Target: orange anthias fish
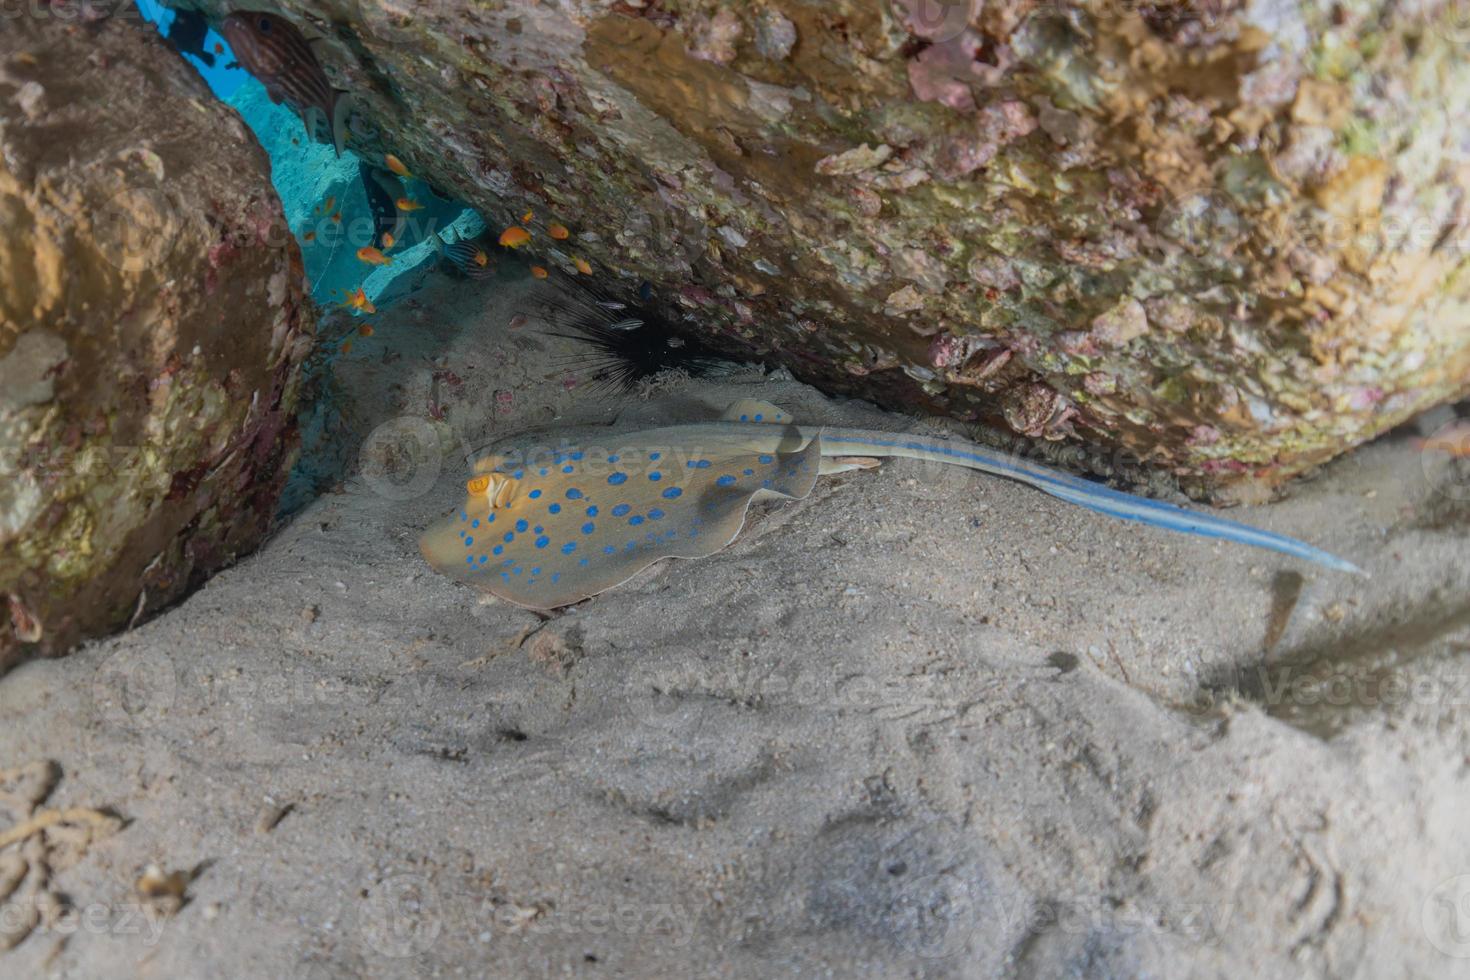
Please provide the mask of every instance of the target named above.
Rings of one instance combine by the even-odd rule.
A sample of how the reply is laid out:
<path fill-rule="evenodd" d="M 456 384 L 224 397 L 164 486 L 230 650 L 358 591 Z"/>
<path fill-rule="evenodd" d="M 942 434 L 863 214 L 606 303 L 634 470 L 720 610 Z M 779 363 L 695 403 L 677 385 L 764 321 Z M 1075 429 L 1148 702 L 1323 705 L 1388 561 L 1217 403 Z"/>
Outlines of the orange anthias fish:
<path fill-rule="evenodd" d="M 407 212 L 415 211 L 423 208 L 423 205 L 406 197 L 397 199 L 396 204 L 397 208 L 402 211 Z"/>
<path fill-rule="evenodd" d="M 382 237 L 382 247 L 386 249 L 391 249 L 396 244 L 396 240 L 391 232 L 385 232 Z"/>
<path fill-rule="evenodd" d="M 583 258 L 577 257 L 572 260 L 579 272 L 585 275 L 589 275 L 593 272 L 591 265 Z"/>
<path fill-rule="evenodd" d="M 565 226 L 559 223 L 552 223 L 548 228 L 548 233 L 550 237 L 556 240 L 567 240 L 570 236 L 570 232 Z"/>
<path fill-rule="evenodd" d="M 359 287 L 356 291 L 347 295 L 347 299 L 343 301 L 342 305 L 369 314 L 377 312 L 376 307 L 366 296 L 363 288 Z"/>
<path fill-rule="evenodd" d="M 536 266 L 532 266 L 530 270 L 534 278 L 539 279 L 546 279 L 549 274 L 547 269 L 538 265 Z"/>
<path fill-rule="evenodd" d="M 285 103 L 298 112 L 308 133 L 316 140 L 333 144 L 339 156 L 345 147 L 352 104 L 351 95 L 334 89 L 305 37 L 289 20 L 270 12 L 241 12 L 231 13 L 221 23 L 220 30 L 240 65 L 263 84 L 271 101 L 277 104 Z"/>
<path fill-rule="evenodd" d="M 377 248 L 370 246 L 366 246 L 359 249 L 356 254 L 357 258 L 366 263 L 373 265 L 380 265 L 384 266 L 392 264 L 393 259 L 385 255 Z"/>
<path fill-rule="evenodd" d="M 521 218 L 522 224 L 528 224 L 534 219 L 534 212 L 531 210 L 526 211 Z"/>
<path fill-rule="evenodd" d="M 401 160 L 391 153 L 384 154 L 384 162 L 391 172 L 400 177 L 405 178 L 410 178 L 413 176 Z"/>
<path fill-rule="evenodd" d="M 527 243 L 531 238 L 531 233 L 521 226 L 511 226 L 503 231 L 499 238 L 499 244 L 504 247 L 517 248 Z"/>

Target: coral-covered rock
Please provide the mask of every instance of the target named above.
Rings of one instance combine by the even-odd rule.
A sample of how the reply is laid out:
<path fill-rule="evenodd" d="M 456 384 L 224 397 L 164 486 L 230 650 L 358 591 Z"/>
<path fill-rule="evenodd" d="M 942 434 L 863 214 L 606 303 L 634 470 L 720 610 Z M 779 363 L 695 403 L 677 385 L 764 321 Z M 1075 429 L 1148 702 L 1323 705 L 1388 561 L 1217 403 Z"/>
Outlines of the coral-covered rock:
<path fill-rule="evenodd" d="M 1172 470 L 1196 493 L 1235 498 L 1281 481 L 1470 386 L 1470 287 L 1465 246 L 1470 230 L 1470 147 L 1454 123 L 1470 108 L 1470 61 L 1457 4 L 1184 2 L 860 0 L 666 3 L 508 0 L 490 5 L 272 0 L 289 18 L 323 37 L 317 51 L 369 120 L 354 142 L 369 154 L 392 150 L 418 173 L 507 224 L 528 209 L 574 226 L 569 244 L 537 239 L 528 247 L 567 270 L 581 257 L 603 277 L 653 281 L 669 306 L 699 294 L 696 326 L 745 356 L 784 363 L 806 380 L 900 405 L 1060 434 L 1016 405 L 1068 404 L 1076 435 Z M 932 367 L 931 339 L 940 333 L 964 342 L 977 362 Z M 198 0 L 217 17 L 233 0 Z"/>
<path fill-rule="evenodd" d="M 26 651 L 61 652 L 81 638 L 107 633 L 178 597 L 186 588 L 258 543 L 269 524 L 292 452 L 298 365 L 310 342 L 310 318 L 301 293 L 302 265 L 269 182 L 269 160 L 229 109 L 217 103 L 195 73 L 135 17 L 88 22 L 39 15 L 8 17 L 0 37 L 0 293 L 0 669 Z"/>

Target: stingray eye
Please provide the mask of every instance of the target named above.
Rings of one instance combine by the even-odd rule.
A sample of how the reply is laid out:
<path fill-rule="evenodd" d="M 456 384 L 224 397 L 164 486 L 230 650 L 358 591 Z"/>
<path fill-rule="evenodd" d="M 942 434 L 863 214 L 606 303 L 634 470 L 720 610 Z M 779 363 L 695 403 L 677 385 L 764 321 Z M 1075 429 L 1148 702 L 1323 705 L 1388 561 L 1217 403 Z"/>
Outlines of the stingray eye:
<path fill-rule="evenodd" d="M 490 477 L 487 475 L 481 475 L 472 478 L 466 484 L 468 492 L 472 495 L 478 495 L 483 494 L 490 488 Z"/>

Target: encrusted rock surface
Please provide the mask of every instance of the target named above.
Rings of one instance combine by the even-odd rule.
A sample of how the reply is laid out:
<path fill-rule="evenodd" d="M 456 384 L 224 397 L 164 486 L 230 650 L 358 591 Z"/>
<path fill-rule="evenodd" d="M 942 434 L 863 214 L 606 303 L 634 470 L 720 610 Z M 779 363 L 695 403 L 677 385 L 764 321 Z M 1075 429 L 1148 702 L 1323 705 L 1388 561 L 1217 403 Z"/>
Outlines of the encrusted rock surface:
<path fill-rule="evenodd" d="M 59 652 L 86 636 L 108 632 L 178 597 L 191 584 L 258 544 L 268 526 L 292 452 L 298 365 L 310 343 L 310 316 L 301 293 L 301 263 L 269 181 L 269 161 L 230 110 L 214 101 L 195 73 L 135 17 L 90 19 L 49 10 L 6 18 L 0 37 L 0 286 L 0 669 L 27 651 Z"/>
<path fill-rule="evenodd" d="M 287 0 L 269 5 L 324 37 L 318 52 L 370 121 L 354 142 L 369 154 L 391 150 L 420 174 L 507 224 L 527 210 L 575 225 L 572 241 L 531 246 L 565 268 L 584 257 L 601 276 L 653 281 L 665 302 L 748 357 L 779 361 L 813 383 L 961 418 L 985 418 L 1042 440 L 1084 439 L 1173 471 L 1192 493 L 1245 499 L 1458 392 L 1470 383 L 1466 262 L 1470 151 L 1454 124 L 1470 107 L 1469 35 L 1450 4 L 1016 2 L 900 0 L 626 2 L 354 3 Z M 223 15 L 231 0 L 201 0 L 210 15 Z"/>

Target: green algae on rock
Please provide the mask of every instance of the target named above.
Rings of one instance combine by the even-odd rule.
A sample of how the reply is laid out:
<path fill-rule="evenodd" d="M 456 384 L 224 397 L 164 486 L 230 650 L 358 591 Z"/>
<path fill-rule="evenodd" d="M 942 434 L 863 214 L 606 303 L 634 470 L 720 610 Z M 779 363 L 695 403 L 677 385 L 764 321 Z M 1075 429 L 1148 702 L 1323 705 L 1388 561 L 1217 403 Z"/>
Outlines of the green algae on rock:
<path fill-rule="evenodd" d="M 302 295 L 300 258 L 270 186 L 268 159 L 230 111 L 215 101 L 190 67 L 135 18 L 115 17 L 79 29 L 62 18 L 16 17 L 0 32 L 0 223 L 8 233 L 0 239 L 0 670 L 28 652 L 61 653 L 80 639 L 110 632 L 167 603 L 262 540 L 293 453 L 298 366 L 310 344 L 311 317 Z"/>

